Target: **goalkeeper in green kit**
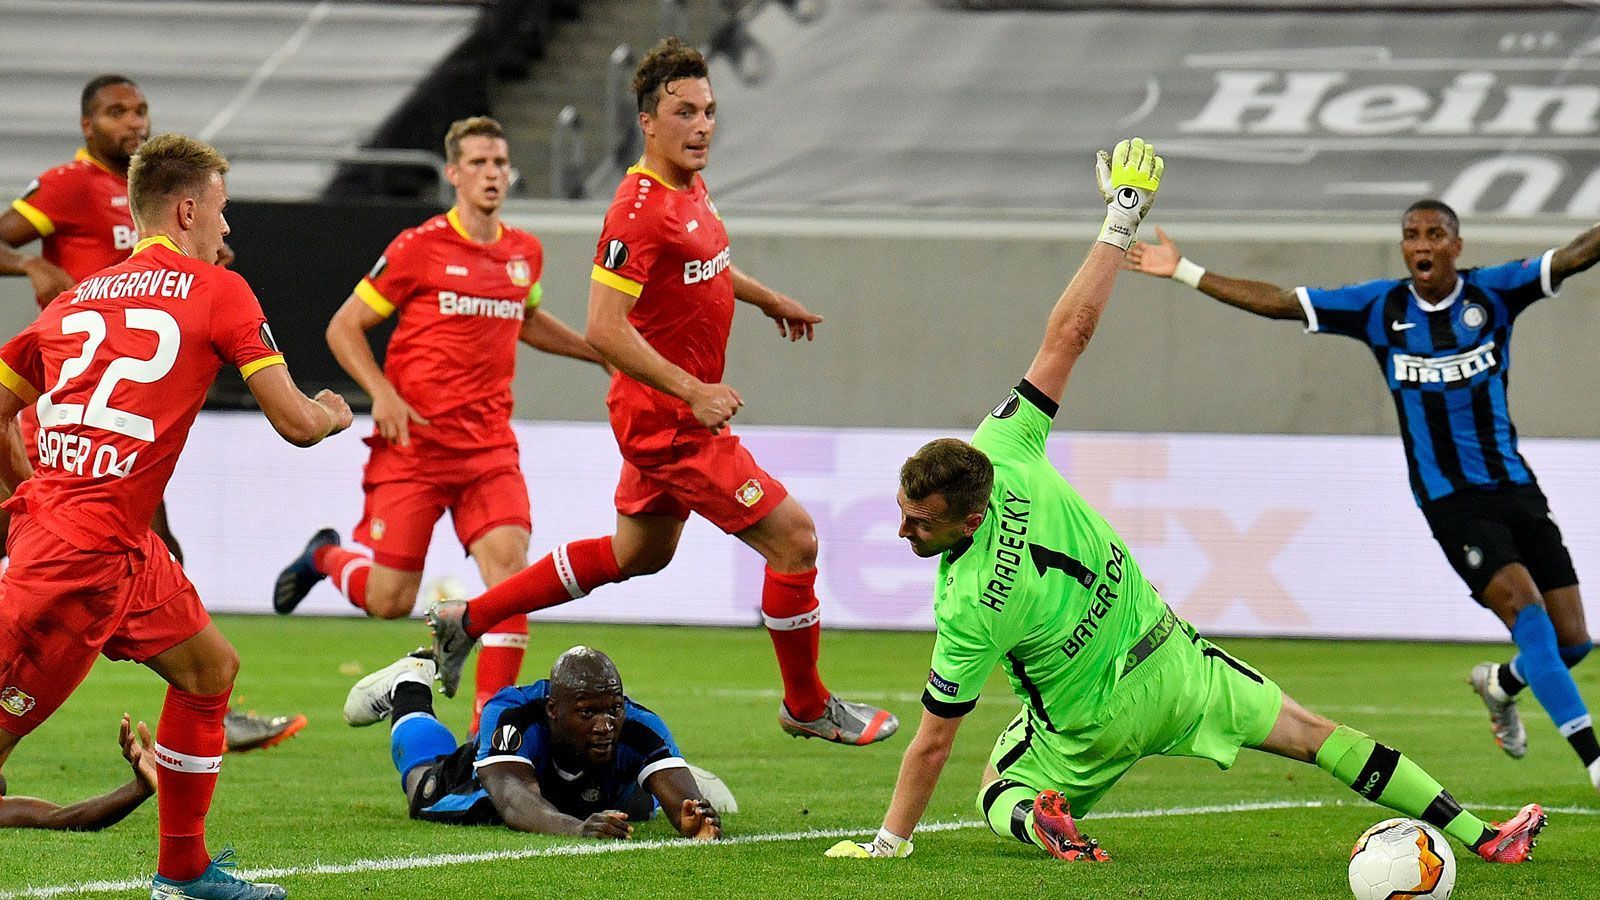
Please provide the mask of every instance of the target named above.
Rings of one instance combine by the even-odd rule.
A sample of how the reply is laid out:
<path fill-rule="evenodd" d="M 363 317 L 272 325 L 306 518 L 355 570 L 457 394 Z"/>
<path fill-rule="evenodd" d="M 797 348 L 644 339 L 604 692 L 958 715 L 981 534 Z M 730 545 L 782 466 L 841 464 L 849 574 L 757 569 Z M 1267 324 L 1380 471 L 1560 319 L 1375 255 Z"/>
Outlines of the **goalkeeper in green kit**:
<path fill-rule="evenodd" d="M 958 731 L 995 666 L 1003 666 L 1022 710 L 997 741 L 977 800 L 995 834 L 1035 845 L 1062 860 L 1106 860 L 1107 852 L 1078 831 L 1072 815 L 1086 815 L 1139 758 L 1155 755 L 1200 757 L 1228 769 L 1244 746 L 1315 764 L 1371 801 L 1437 826 L 1491 862 L 1518 863 L 1528 858 L 1546 818 L 1538 804 L 1529 804 L 1506 823 L 1489 825 L 1469 812 L 1412 760 L 1364 734 L 1306 711 L 1268 678 L 1200 636 L 1163 603 L 1122 540 L 1047 460 L 1045 445 L 1060 398 L 1109 298 L 1119 264 L 1160 184 L 1163 165 L 1153 148 L 1137 138 L 1098 156 L 1097 175 L 1109 209 L 1099 239 L 1049 315 L 1042 345 L 1023 380 L 980 426 L 970 442 L 940 438 L 919 449 L 900 469 L 901 534 L 919 557 L 939 557 L 934 605 L 937 633 L 919 728 L 905 753 L 888 813 L 876 838 L 866 843 L 841 841 L 828 856 L 905 857 Z"/>

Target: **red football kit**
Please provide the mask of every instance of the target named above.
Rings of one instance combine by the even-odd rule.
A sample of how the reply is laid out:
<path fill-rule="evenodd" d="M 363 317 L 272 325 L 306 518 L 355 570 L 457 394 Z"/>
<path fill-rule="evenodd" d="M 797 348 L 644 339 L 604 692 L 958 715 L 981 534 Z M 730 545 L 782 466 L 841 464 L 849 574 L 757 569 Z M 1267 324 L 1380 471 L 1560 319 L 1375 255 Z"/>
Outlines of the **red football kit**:
<path fill-rule="evenodd" d="M 533 234 L 503 226 L 496 240 L 485 244 L 470 239 L 453 209 L 397 236 L 354 293 L 380 316 L 400 315 L 389 341 L 383 370 L 401 397 L 430 423 L 409 425 L 410 446 L 391 445 L 376 432 L 365 440 L 372 450 L 363 481 L 367 504 L 355 537 L 373 549 L 377 563 L 405 571 L 421 571 L 435 522 L 448 508 L 464 549 L 494 528 L 508 524 L 530 529 L 529 502 L 511 422 L 513 403 L 511 385 L 519 337 L 526 315 L 538 308 L 541 298 L 542 247 Z"/>
<path fill-rule="evenodd" d="M 721 382 L 735 303 L 727 232 L 699 174 L 684 188 L 674 188 L 642 166 L 634 166 L 622 181 L 605 218 L 592 273 L 592 279 L 636 298 L 627 320 L 658 353 L 704 383 Z M 741 531 L 761 520 L 788 495 L 783 485 L 760 468 L 729 428 L 715 435 L 697 421 L 688 403 L 618 372 L 614 375 L 607 399 L 611 422 L 624 462 L 616 497 L 617 510 L 626 515 L 665 515 L 683 519 L 693 510 L 730 534 Z"/>
<path fill-rule="evenodd" d="M 0 581 L 0 729 L 23 735 L 49 716 L 83 679 L 97 653 L 144 662 L 199 632 L 210 622 L 190 582 L 148 526 L 209 387 L 223 363 L 238 367 L 243 378 L 282 361 L 256 297 L 239 274 L 188 258 L 163 236 L 140 241 L 130 259 L 91 275 L 46 308 L 36 321 L 0 349 L 0 384 L 34 406 L 41 426 L 35 439 L 36 471 L 4 505 L 13 514 L 9 566 Z"/>
<path fill-rule="evenodd" d="M 138 239 L 129 206 L 127 180 L 93 158 L 86 149 L 78 149 L 74 161 L 42 173 L 11 206 L 41 234 L 42 256 L 78 280 L 124 260 Z"/>

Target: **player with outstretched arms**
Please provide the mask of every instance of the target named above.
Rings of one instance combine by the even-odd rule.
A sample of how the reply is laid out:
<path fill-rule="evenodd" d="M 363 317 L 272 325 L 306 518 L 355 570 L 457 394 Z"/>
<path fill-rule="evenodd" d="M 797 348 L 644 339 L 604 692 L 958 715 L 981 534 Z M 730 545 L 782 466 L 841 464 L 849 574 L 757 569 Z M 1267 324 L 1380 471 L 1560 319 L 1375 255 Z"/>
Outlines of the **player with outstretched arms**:
<path fill-rule="evenodd" d="M 1158 244 L 1137 244 L 1130 250 L 1127 267 L 1187 284 L 1224 303 L 1267 318 L 1304 321 L 1307 332 L 1345 335 L 1368 345 L 1383 371 L 1395 404 L 1414 496 L 1439 545 L 1475 600 L 1494 613 L 1508 629 L 1520 653 L 1506 664 L 1480 663 L 1468 678 L 1487 707 L 1496 743 L 1514 759 L 1526 754 L 1526 732 L 1516 705 L 1516 694 L 1529 687 L 1586 768 L 1591 784 L 1600 789 L 1600 747 L 1589 711 L 1570 672 L 1593 649 L 1573 562 L 1544 495 L 1519 448 L 1508 405 L 1511 333 L 1517 317 L 1536 301 L 1554 296 L 1566 279 L 1600 262 L 1600 226 L 1592 227 L 1561 247 L 1495 266 L 1458 270 L 1455 263 L 1463 247 L 1457 214 L 1439 200 L 1412 203 L 1402 216 L 1401 250 L 1411 277 L 1370 281 L 1334 289 L 1294 288 L 1223 276 L 1184 258 L 1174 243 L 1158 230 Z"/>
<path fill-rule="evenodd" d="M 513 371 L 519 342 L 547 352 L 602 365 L 599 355 L 574 331 L 541 307 L 543 249 L 536 236 L 501 222 L 501 210 L 510 186 L 509 150 L 500 124 L 485 116 L 453 122 L 445 138 L 446 174 L 456 191 L 456 206 L 397 236 L 328 324 L 327 342 L 341 365 L 373 398 L 374 433 L 365 440 L 372 449 L 361 484 L 367 500 L 355 537 L 373 550 L 371 556 L 339 546 L 338 532 L 320 529 L 276 581 L 273 607 L 281 614 L 291 613 L 317 582 L 328 576 L 353 605 L 374 617 L 390 619 L 411 615 L 421 584 L 425 558 L 436 521 L 448 509 L 462 547 L 475 561 L 489 588 L 526 567 L 531 527 L 530 503 L 511 420 Z M 475 717 L 489 697 L 517 680 L 528 639 L 526 618 L 508 616 L 486 635 L 477 673 Z M 376 361 L 366 333 L 392 315 L 399 319 L 381 369 Z"/>
<path fill-rule="evenodd" d="M 1196 633 L 1163 602 L 1120 537 L 1074 490 L 1046 456 L 1046 442 L 1062 393 L 1106 306 L 1123 257 L 1161 182 L 1163 162 L 1139 139 L 1122 142 L 1096 169 L 1109 212 L 1097 242 L 1048 317 L 1043 343 L 1021 382 L 981 425 L 970 442 L 942 438 L 925 445 L 900 469 L 901 534 L 919 557 L 939 557 L 934 604 L 937 631 L 919 727 L 904 756 L 889 811 L 874 841 L 841 841 L 828 856 L 901 857 L 911 854 L 913 837 L 962 723 L 997 664 L 1003 666 L 1022 710 L 996 742 L 977 802 L 995 834 L 1033 844 L 1062 860 L 1105 860 L 1106 852 L 1079 832 L 1072 814 L 1085 815 L 1141 757 L 1156 755 L 1198 757 L 1228 769 L 1242 746 L 1317 765 L 1368 799 L 1435 825 L 1493 862 L 1526 860 L 1546 817 L 1534 803 L 1503 825 L 1489 826 L 1463 808 L 1412 760 L 1360 733 L 1303 709 L 1268 678 Z"/>
<path fill-rule="evenodd" d="M 784 692 L 778 715 L 780 726 L 791 734 L 860 746 L 884 739 L 899 725 L 889 712 L 838 698 L 824 686 L 818 668 L 821 612 L 815 591 L 817 540 L 814 523 L 803 506 L 757 463 L 727 425 L 744 401 L 721 379 L 736 300 L 760 309 L 789 340 L 810 339 L 821 317 L 740 271 L 731 261 L 728 236 L 700 172 L 706 167 L 718 112 L 702 54 L 673 38 L 660 43 L 640 63 L 633 82 L 645 144 L 644 158 L 624 178 L 606 215 L 592 272 L 587 337 L 617 370 L 606 401 L 624 465 L 615 495 L 618 525 L 613 535 L 565 543 L 539 562 L 471 601 L 439 604 L 430 615 L 443 688 L 451 694 L 474 640 L 506 619 L 583 597 L 600 586 L 656 572 L 673 560 L 687 517 L 694 511 L 760 553 L 767 562 L 760 606 L 778 661 Z"/>
<path fill-rule="evenodd" d="M 142 662 L 170 683 L 156 733 L 159 848 L 151 898 L 269 898 L 285 896 L 277 885 L 252 885 L 227 873 L 227 854 L 209 857 L 204 828 L 224 749 L 223 719 L 240 660 L 213 623 L 181 567 L 150 529 L 150 521 L 213 379 L 224 364 L 237 367 L 275 431 L 296 446 L 310 446 L 350 425 L 350 409 L 329 390 L 310 400 L 293 384 L 254 293 L 240 276 L 213 264 L 226 234 L 226 160 L 206 143 L 170 133 L 145 142 L 130 162 L 129 201 L 142 237 L 129 259 L 89 276 L 46 308 L 37 320 L 0 350 L 0 428 L 10 430 L 22 406 L 32 404 L 40 420 L 39 465 L 5 504 L 11 513 L 10 560 L 0 585 L 0 765 L 20 741 L 54 712 L 83 680 L 98 655 Z M 0 476 L 14 487 L 21 473 L 8 463 Z"/>
<path fill-rule="evenodd" d="M 24 275 L 30 279 L 40 309 L 86 276 L 126 259 L 139 239 L 128 201 L 127 173 L 131 156 L 149 136 L 150 116 L 147 100 L 137 84 L 121 74 L 101 74 L 85 84 L 80 97 L 80 127 L 84 143 L 72 161 L 40 174 L 0 216 L 0 275 Z M 263 716 L 231 709 L 225 721 L 230 753 L 270 747 L 290 738 L 307 724 L 306 716 Z M 165 502 L 158 503 L 150 526 L 182 564 L 184 554 L 169 526 Z M 37 424 L 31 410 L 24 410 L 20 439 L 11 445 L 11 452 L 34 456 Z M 13 250 L 38 240 L 40 255 L 25 258 Z M 224 243 L 218 259 L 224 263 L 233 256 Z M 0 533 L 4 533 L 5 512 L 0 509 Z"/>

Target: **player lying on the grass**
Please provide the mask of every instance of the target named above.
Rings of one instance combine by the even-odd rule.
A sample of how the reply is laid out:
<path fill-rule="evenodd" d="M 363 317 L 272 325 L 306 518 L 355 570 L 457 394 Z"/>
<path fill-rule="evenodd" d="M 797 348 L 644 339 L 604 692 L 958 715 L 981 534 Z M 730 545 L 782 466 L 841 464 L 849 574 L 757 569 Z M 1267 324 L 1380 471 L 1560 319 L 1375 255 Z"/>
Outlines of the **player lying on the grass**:
<path fill-rule="evenodd" d="M 137 735 L 128 715 L 123 714 L 119 739 L 123 755 L 133 769 L 134 779 L 115 790 L 65 807 L 39 798 L 6 795 L 6 782 L 0 776 L 0 828 L 28 828 L 73 831 L 97 831 L 118 823 L 157 791 L 157 772 L 153 740 L 144 721 L 137 724 Z"/>
<path fill-rule="evenodd" d="M 457 745 L 454 735 L 434 716 L 431 691 L 438 669 L 430 651 L 421 650 L 361 679 L 350 691 L 344 708 L 347 723 L 364 727 L 389 718 L 391 751 L 413 818 L 452 824 L 503 824 L 516 831 L 617 839 L 630 838 L 634 823 L 652 818 L 658 805 L 681 834 L 704 841 L 721 837 L 720 814 L 707 799 L 661 717 L 623 695 L 620 677 L 612 661 L 600 651 L 579 645 L 557 658 L 548 679 L 499 691 L 483 709 L 478 739 Z"/>
<path fill-rule="evenodd" d="M 1532 803 L 1503 825 L 1488 825 L 1463 808 L 1413 761 L 1359 732 L 1304 710 L 1273 682 L 1200 636 L 1165 605 L 1117 534 L 1074 490 L 1046 456 L 1046 439 L 1073 366 L 1087 345 L 1111 293 L 1120 262 L 1161 181 L 1162 161 L 1138 139 L 1123 143 L 1096 168 L 1109 211 L 1099 239 L 1049 315 L 1043 342 L 1023 380 L 979 427 L 971 442 L 941 438 L 922 447 L 901 469 L 901 534 L 919 557 L 939 556 L 934 605 L 937 633 L 919 729 L 905 752 L 889 811 L 876 838 L 868 843 L 839 842 L 829 855 L 905 857 L 964 716 L 974 708 L 983 684 L 1002 659 L 1023 710 L 997 739 L 977 802 L 994 833 L 1037 845 L 1060 859 L 1106 860 L 1106 852 L 1078 832 L 1071 813 L 1086 814 L 1137 760 L 1152 755 L 1199 757 L 1229 768 L 1243 746 L 1317 765 L 1368 799 L 1435 825 L 1493 862 L 1520 862 L 1528 857 L 1546 816 Z"/>
<path fill-rule="evenodd" d="M 1565 245 L 1524 260 L 1459 271 L 1455 263 L 1463 247 L 1456 212 L 1438 200 L 1420 200 L 1403 213 L 1401 249 L 1410 278 L 1371 281 L 1335 289 L 1293 288 L 1222 276 L 1188 261 L 1159 228 L 1157 245 L 1134 244 L 1124 267 L 1179 281 L 1229 305 L 1269 318 L 1303 320 L 1308 332 L 1339 334 L 1361 341 L 1374 351 L 1396 405 L 1414 496 L 1438 543 L 1474 598 L 1504 622 L 1520 653 L 1507 664 L 1481 663 L 1469 677 L 1488 709 L 1496 741 L 1507 754 L 1518 759 L 1526 753 L 1526 733 L 1514 698 L 1528 686 L 1585 766 L 1592 785 L 1600 789 L 1600 748 L 1589 712 L 1569 671 L 1593 650 L 1573 563 L 1545 497 L 1519 450 L 1507 400 L 1512 329 L 1516 318 L 1536 301 L 1554 296 L 1565 279 L 1600 262 L 1600 225 L 1592 226 Z"/>

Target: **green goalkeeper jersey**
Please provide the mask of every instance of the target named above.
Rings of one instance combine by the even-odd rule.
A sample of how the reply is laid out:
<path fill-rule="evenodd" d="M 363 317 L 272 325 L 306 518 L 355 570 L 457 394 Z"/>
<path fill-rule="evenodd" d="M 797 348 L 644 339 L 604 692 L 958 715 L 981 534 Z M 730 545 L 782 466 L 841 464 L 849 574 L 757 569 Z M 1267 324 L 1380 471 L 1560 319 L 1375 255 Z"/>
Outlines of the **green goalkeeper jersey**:
<path fill-rule="evenodd" d="M 1133 650 L 1154 627 L 1173 628 L 1166 606 L 1109 524 L 1091 508 L 1046 457 L 1046 440 L 1058 405 L 1025 380 L 978 428 L 971 443 L 986 454 L 995 468 L 995 482 L 984 521 L 970 539 L 944 554 L 939 564 L 934 605 L 937 637 L 923 705 L 937 716 L 956 717 L 970 712 L 995 665 L 1003 665 L 1013 690 L 1039 729 L 1066 733 L 1098 722 Z"/>

